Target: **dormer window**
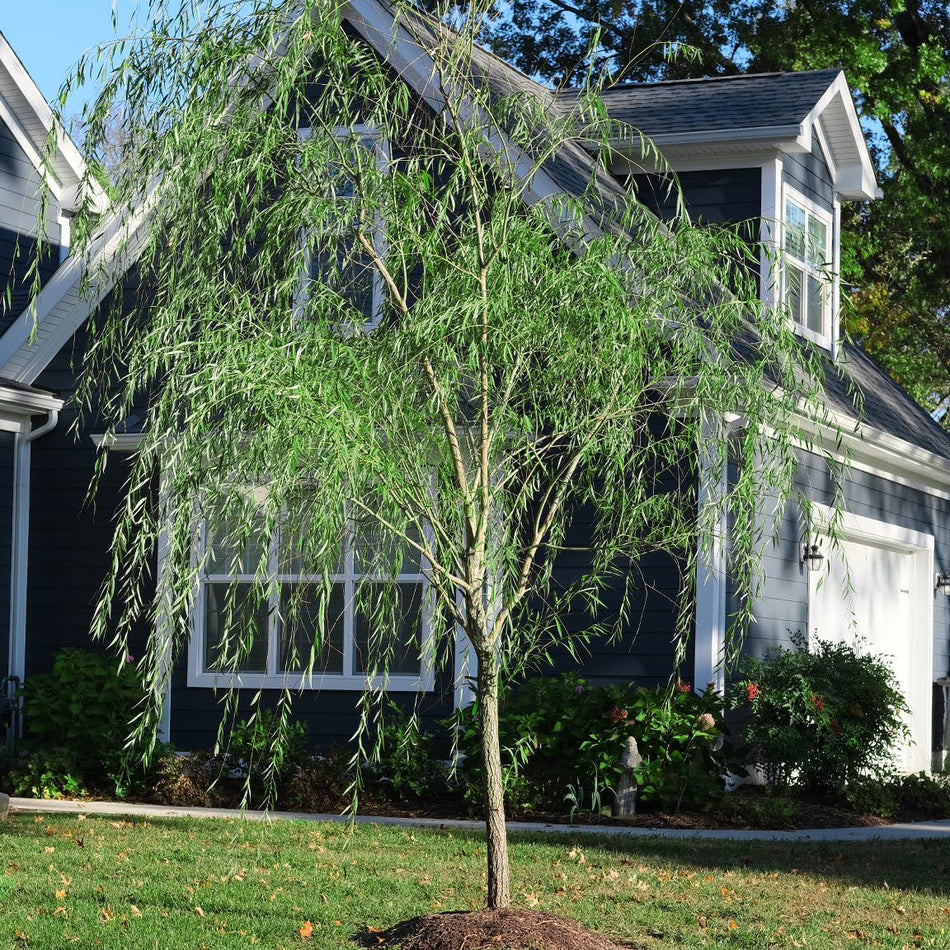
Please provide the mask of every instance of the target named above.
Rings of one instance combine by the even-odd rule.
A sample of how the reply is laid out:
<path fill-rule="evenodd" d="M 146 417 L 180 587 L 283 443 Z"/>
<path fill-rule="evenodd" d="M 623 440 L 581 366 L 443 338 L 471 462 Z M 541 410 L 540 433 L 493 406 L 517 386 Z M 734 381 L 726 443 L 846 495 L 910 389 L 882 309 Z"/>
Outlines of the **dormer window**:
<path fill-rule="evenodd" d="M 833 216 L 791 189 L 785 188 L 783 207 L 782 276 L 782 304 L 790 315 L 798 331 L 820 345 L 830 346 L 833 338 L 833 319 L 835 308 L 835 283 L 832 271 L 833 254 Z"/>

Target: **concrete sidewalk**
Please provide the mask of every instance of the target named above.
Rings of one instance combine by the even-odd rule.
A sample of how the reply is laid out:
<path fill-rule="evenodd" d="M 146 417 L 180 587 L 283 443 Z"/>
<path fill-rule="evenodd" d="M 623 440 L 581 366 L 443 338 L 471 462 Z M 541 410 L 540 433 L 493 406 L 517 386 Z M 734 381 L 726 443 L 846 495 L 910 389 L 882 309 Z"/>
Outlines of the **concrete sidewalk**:
<path fill-rule="evenodd" d="M 950 819 L 931 822 L 895 824 L 885 826 L 783 831 L 658 829 L 637 827 L 552 824 L 525 822 L 508 822 L 508 830 L 513 833 L 553 833 L 574 836 L 580 835 L 696 839 L 721 839 L 743 841 L 867 841 L 937 839 L 950 840 Z M 407 827 L 482 831 L 484 823 L 468 820 L 420 819 L 358 815 L 353 819 L 338 815 L 209 808 L 191 808 L 127 803 L 42 800 L 10 798 L 10 813 L 17 812 L 163 818 L 209 818 L 258 821 L 350 822 Z"/>

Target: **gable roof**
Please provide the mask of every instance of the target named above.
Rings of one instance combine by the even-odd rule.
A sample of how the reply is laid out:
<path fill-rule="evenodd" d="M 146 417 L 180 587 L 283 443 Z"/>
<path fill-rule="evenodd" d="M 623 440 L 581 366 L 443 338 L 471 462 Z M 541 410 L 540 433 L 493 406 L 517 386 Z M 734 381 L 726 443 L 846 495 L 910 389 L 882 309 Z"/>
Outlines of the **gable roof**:
<path fill-rule="evenodd" d="M 4 36 L 0 31 L 0 117 L 38 171 L 42 171 L 48 136 L 56 122 L 53 113 L 41 92 Z M 86 166 L 81 154 L 65 130 L 58 126 L 57 147 L 51 158 L 50 165 L 54 176 L 53 191 L 65 211 L 76 210 L 81 197 L 79 192 L 86 176 Z M 89 188 L 89 196 L 98 210 L 105 207 L 106 197 L 102 187 L 87 178 L 84 186 Z"/>
<path fill-rule="evenodd" d="M 814 136 L 819 136 L 827 145 L 834 168 L 835 188 L 840 197 L 851 200 L 868 200 L 880 196 L 873 165 L 844 73 L 838 68 L 793 73 L 782 72 L 622 85 L 604 91 L 604 101 L 610 115 L 639 129 L 659 147 L 673 164 L 680 154 L 695 156 L 698 152 L 723 153 L 775 149 L 791 153 L 811 152 Z M 558 97 L 569 101 L 570 93 Z"/>

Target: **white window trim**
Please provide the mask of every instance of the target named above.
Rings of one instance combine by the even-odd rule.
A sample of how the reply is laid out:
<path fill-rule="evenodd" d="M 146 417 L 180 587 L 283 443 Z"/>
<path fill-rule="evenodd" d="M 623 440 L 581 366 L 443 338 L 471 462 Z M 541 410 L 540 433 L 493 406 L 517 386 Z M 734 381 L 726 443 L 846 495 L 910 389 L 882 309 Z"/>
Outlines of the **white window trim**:
<path fill-rule="evenodd" d="M 267 672 L 206 671 L 204 664 L 206 639 L 206 588 L 211 583 L 250 583 L 260 579 L 252 574 L 201 574 L 191 610 L 186 684 L 190 687 L 233 689 L 241 688 L 346 691 L 384 690 L 391 692 L 427 692 L 435 689 L 434 649 L 432 629 L 433 597 L 425 569 L 415 573 L 401 573 L 392 577 L 373 574 L 357 574 L 355 567 L 355 551 L 351 541 L 346 544 L 343 573 L 331 576 L 333 581 L 345 584 L 343 673 L 322 672 L 279 672 L 279 638 L 277 630 L 281 584 L 321 583 L 319 575 L 277 573 L 277 539 L 272 539 L 268 553 L 268 578 L 273 579 L 269 601 L 267 640 Z M 399 583 L 421 583 L 420 674 L 388 674 L 370 675 L 352 672 L 355 640 L 355 601 L 352 588 L 359 581 L 383 581 Z M 207 537 L 203 522 L 198 532 L 193 563 L 197 564 L 199 550 L 203 552 Z"/>
<path fill-rule="evenodd" d="M 371 138 L 374 143 L 378 170 L 387 171 L 391 164 L 391 156 L 388 143 L 376 126 L 364 123 L 355 123 L 350 125 L 334 127 L 333 133 L 337 138 L 354 137 Z M 371 317 L 363 322 L 363 331 L 368 333 L 377 328 L 382 320 L 385 285 L 381 274 L 374 267 L 373 278 Z M 308 289 L 310 281 L 310 258 L 309 237 L 313 233 L 312 229 L 304 229 L 302 236 L 303 267 L 296 309 L 299 317 L 303 317 L 309 294 Z M 374 231 L 373 242 L 377 253 L 381 258 L 385 257 L 387 244 L 385 224 L 378 216 L 374 223 Z M 298 141 L 304 141 L 312 137 L 313 129 L 309 127 L 302 127 L 297 130 Z"/>
<path fill-rule="evenodd" d="M 840 260 L 840 217 L 834 210 L 829 211 L 783 181 L 780 193 L 780 205 L 778 210 L 780 291 L 778 300 L 782 306 L 786 307 L 786 243 L 788 230 L 786 220 L 786 202 L 790 201 L 826 225 L 830 239 L 826 251 L 826 270 L 820 275 L 827 288 L 828 302 L 825 315 L 826 333 L 817 333 L 793 319 L 793 325 L 796 332 L 823 348 L 833 350 L 838 341 L 839 303 L 839 287 L 838 264 Z M 804 261 L 805 281 L 803 285 L 803 295 L 807 295 L 807 276 L 816 272 Z"/>

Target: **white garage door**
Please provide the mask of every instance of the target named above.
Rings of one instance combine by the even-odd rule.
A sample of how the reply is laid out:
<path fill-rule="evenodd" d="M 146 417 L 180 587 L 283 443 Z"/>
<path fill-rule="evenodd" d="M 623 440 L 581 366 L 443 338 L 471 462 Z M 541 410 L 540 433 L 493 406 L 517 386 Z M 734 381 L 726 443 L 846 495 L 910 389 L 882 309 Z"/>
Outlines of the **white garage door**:
<path fill-rule="evenodd" d="M 911 710 L 906 719 L 912 741 L 898 751 L 894 765 L 903 772 L 930 769 L 932 630 L 931 549 L 896 543 L 888 538 L 870 537 L 867 519 L 847 518 L 837 546 L 823 538 L 821 548 L 827 558 L 823 570 L 810 576 L 809 625 L 811 636 L 835 643 L 843 641 L 855 645 L 859 651 L 882 655 L 891 667 Z M 863 531 L 855 531 L 854 524 L 860 520 Z"/>

